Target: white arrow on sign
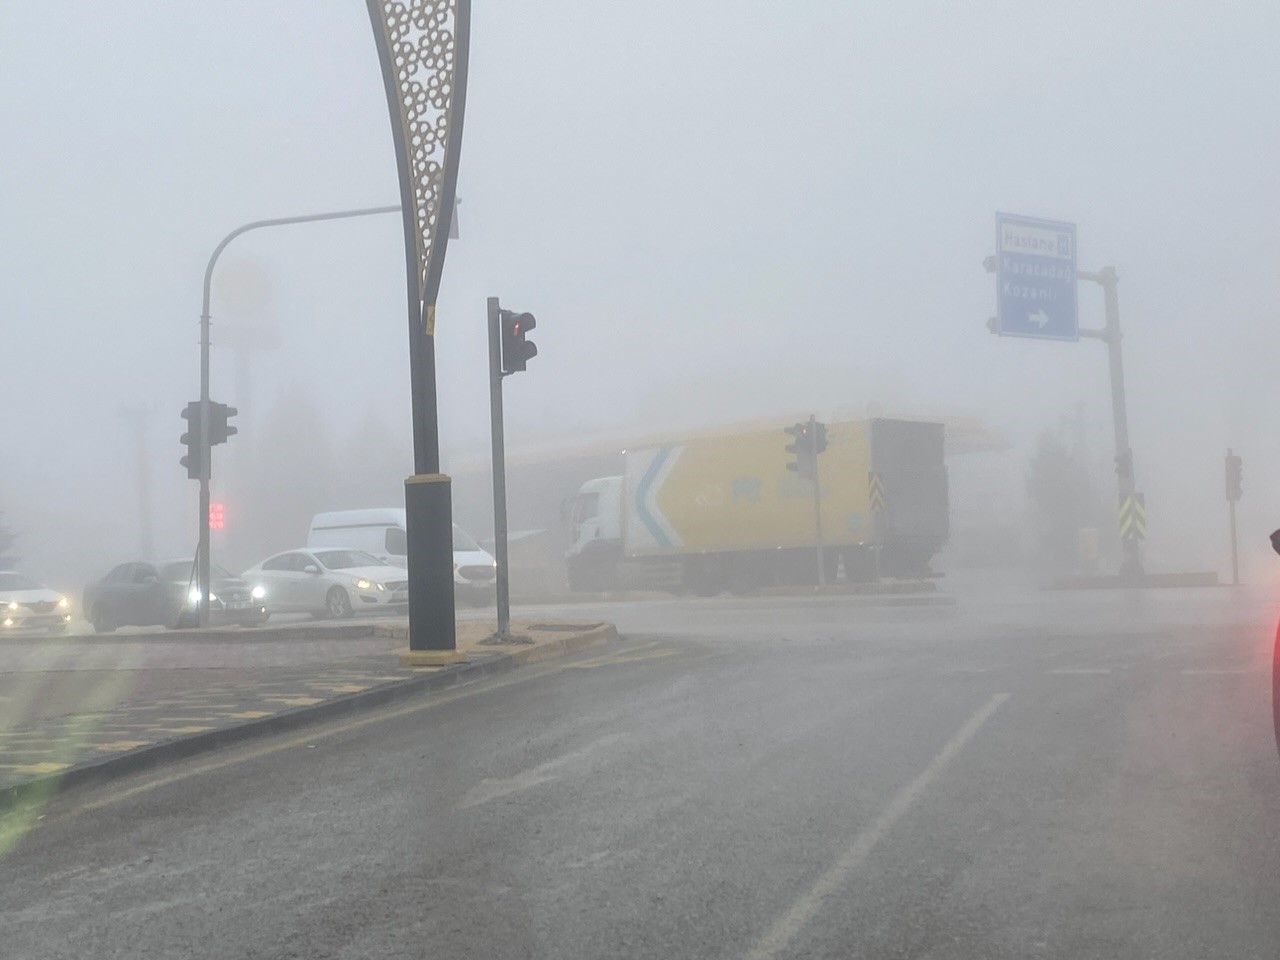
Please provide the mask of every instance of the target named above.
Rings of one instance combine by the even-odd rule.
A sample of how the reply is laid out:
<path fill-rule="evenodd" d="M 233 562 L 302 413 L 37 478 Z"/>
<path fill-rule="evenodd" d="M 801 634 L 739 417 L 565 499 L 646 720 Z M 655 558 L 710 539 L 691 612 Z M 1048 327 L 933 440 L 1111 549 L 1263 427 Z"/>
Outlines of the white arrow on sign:
<path fill-rule="evenodd" d="M 1050 321 L 1050 317 L 1040 308 L 1028 318 L 1030 322 L 1037 324 L 1042 331 L 1046 324 Z"/>

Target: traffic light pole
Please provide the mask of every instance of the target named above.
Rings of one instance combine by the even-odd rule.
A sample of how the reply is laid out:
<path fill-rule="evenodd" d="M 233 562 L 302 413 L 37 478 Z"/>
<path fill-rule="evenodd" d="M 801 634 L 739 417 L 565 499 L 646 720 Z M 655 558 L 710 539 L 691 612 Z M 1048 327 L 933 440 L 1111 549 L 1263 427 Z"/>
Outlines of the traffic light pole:
<path fill-rule="evenodd" d="M 508 536 L 505 475 L 505 448 L 503 402 L 503 368 L 501 350 L 501 310 L 498 298 L 490 297 L 487 301 L 489 352 L 494 528 L 494 554 L 496 565 L 497 639 L 508 639 L 510 630 L 509 573 Z"/>
<path fill-rule="evenodd" d="M 815 522 L 815 534 L 818 581 L 819 586 L 826 587 L 826 581 L 821 506 L 821 493 L 819 463 L 819 457 L 816 451 L 817 437 L 816 417 L 810 414 L 808 437 L 814 449 L 812 460 L 813 464 L 813 495 Z"/>
<path fill-rule="evenodd" d="M 215 266 L 224 249 L 237 237 L 249 231 L 269 227 L 400 212 L 401 206 L 395 205 L 253 221 L 245 224 L 228 233 L 214 249 L 208 262 L 204 276 L 202 308 L 200 320 L 200 411 L 198 428 L 202 467 L 200 479 L 199 533 L 197 555 L 198 613 L 200 626 L 207 626 L 209 618 L 210 566 L 209 510 L 210 496 L 209 485 L 211 472 L 210 409 L 211 284 Z"/>
<path fill-rule="evenodd" d="M 1236 508 L 1236 500 L 1229 500 L 1230 539 L 1232 570 L 1232 582 L 1234 586 L 1239 586 L 1238 544 L 1237 537 Z"/>
<path fill-rule="evenodd" d="M 1103 340 L 1108 346 L 1119 499 L 1121 505 L 1129 502 L 1136 492 L 1132 450 L 1130 446 L 1123 369 L 1117 286 L 1119 280 L 1114 267 L 1108 266 L 1097 272 L 1078 271 L 1077 278 L 1097 283 L 1103 287 L 1105 308 L 1105 327 L 1103 331 L 1079 330 L 1080 337 Z M 1139 539 L 1132 537 L 1122 537 L 1123 556 L 1119 573 L 1121 581 L 1140 582 L 1144 576 Z"/>

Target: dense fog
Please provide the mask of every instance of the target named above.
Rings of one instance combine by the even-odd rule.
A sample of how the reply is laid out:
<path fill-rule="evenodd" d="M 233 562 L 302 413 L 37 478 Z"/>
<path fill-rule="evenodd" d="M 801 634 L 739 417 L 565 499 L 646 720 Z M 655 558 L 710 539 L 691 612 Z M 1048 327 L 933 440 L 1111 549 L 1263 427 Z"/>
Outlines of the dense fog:
<path fill-rule="evenodd" d="M 507 444 L 517 461 L 725 424 L 882 413 L 961 423 L 969 443 L 949 450 L 953 541 L 935 565 L 1060 569 L 1040 548 L 1045 522 L 1029 492 L 1036 454 L 1065 450 L 1105 525 L 1115 508 L 1112 418 L 1105 346 L 992 337 L 995 285 L 981 261 L 993 252 L 997 210 L 1076 223 L 1081 270 L 1117 269 L 1136 486 L 1147 495 L 1149 570 L 1228 570 L 1223 458 L 1230 446 L 1245 462 L 1240 518 L 1245 578 L 1272 578 L 1266 534 L 1280 523 L 1280 449 L 1270 416 L 1280 408 L 1278 274 L 1280 68 L 1274 56 L 1280 9 L 1274 2 L 1138 5 L 1087 0 L 1041 8 L 1010 0 L 958 4 L 735 0 L 612 4 L 554 1 L 475 5 L 457 237 L 450 245 L 438 312 L 439 410 L 444 468 L 458 474 L 458 518 L 479 537 L 489 536 L 485 297 L 537 314 L 538 357 L 506 384 Z M 203 267 L 219 238 L 244 221 L 399 202 L 394 156 L 374 41 L 363 4 L 342 0 L 232 0 L 202 5 L 139 0 L 126 4 L 7 4 L 0 13 L 0 234 L 4 436 L 0 456 L 0 528 L 12 532 L 11 562 L 67 590 L 144 551 L 190 557 L 196 545 L 196 487 L 179 467 L 182 406 L 198 395 L 198 321 Z M 412 469 L 402 233 L 396 215 L 260 231 L 233 242 L 213 279 L 213 398 L 237 405 L 239 435 L 214 452 L 213 497 L 226 505 L 214 552 L 237 569 L 302 542 L 314 511 L 395 504 Z M 1101 288 L 1079 284 L 1081 326 L 1102 326 Z"/>

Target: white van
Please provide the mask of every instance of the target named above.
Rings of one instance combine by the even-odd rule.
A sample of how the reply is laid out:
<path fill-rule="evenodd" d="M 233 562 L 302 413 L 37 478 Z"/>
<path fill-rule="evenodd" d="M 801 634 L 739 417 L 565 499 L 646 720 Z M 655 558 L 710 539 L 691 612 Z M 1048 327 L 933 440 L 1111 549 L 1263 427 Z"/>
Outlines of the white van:
<path fill-rule="evenodd" d="M 320 513 L 313 517 L 306 544 L 309 548 L 330 547 L 344 547 L 362 550 L 394 565 L 404 567 L 407 562 L 406 512 L 404 508 L 379 508 Z M 491 602 L 494 594 L 496 567 L 493 557 L 485 551 L 459 525 L 453 524 L 454 591 L 461 601 L 480 604 Z"/>

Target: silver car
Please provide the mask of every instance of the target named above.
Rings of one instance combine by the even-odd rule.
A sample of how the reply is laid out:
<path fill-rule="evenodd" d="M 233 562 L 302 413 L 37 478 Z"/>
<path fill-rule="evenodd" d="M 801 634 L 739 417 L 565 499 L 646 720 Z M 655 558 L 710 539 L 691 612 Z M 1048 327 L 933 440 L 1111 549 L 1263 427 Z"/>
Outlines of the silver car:
<path fill-rule="evenodd" d="M 262 588 L 273 612 L 307 612 L 317 616 L 344 619 L 359 611 L 371 613 L 398 612 L 408 607 L 408 572 L 403 568 L 392 566 L 363 551 L 347 548 L 329 548 L 292 550 L 277 554 L 244 571 L 242 578 L 256 587 Z"/>

